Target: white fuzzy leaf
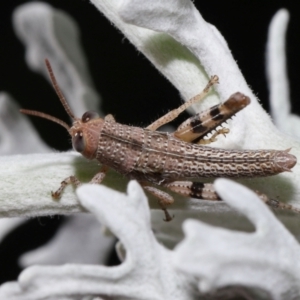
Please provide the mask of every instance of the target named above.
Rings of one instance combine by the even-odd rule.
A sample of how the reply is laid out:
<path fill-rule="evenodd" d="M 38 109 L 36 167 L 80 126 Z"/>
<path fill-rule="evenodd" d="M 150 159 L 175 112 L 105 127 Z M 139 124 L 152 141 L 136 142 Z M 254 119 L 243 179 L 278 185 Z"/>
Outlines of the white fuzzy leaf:
<path fill-rule="evenodd" d="M 300 257 L 300 245 L 281 223 L 274 216 L 266 205 L 259 199 L 255 193 L 240 185 L 226 179 L 217 179 L 215 183 L 216 190 L 228 204 L 247 217 L 255 226 L 255 232 L 248 233 L 228 230 L 211 226 L 196 220 L 187 220 L 184 224 L 185 239 L 176 247 L 174 264 L 178 265 L 178 269 L 198 278 L 200 291 L 208 292 L 222 287 L 240 285 L 252 288 L 260 288 L 267 291 L 275 300 L 292 299 L 300 298 L 300 267 L 299 263 Z"/>

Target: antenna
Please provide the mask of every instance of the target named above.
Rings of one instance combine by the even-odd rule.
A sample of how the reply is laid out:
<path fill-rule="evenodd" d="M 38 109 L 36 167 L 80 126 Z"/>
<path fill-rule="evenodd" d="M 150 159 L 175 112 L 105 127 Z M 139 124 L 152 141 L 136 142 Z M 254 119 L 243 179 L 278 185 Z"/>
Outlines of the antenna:
<path fill-rule="evenodd" d="M 64 108 L 70 117 L 74 120 L 76 119 L 69 106 L 67 102 L 60 89 L 55 77 L 50 63 L 48 59 L 45 59 L 45 63 L 51 80 L 53 86 Z"/>
<path fill-rule="evenodd" d="M 69 106 L 59 87 L 55 77 L 50 63 L 48 59 L 45 59 L 46 66 L 53 86 L 64 108 L 70 117 L 74 120 L 76 119 Z M 62 126 L 68 130 L 69 131 L 70 130 L 70 126 L 68 124 L 61 120 L 57 118 L 47 114 L 41 112 L 30 110 L 24 109 L 20 109 L 20 112 L 24 114 L 35 116 L 47 119 L 56 123 Z"/>
<path fill-rule="evenodd" d="M 46 119 L 47 119 L 56 123 L 64 127 L 65 128 L 69 131 L 70 127 L 68 124 L 61 120 L 57 118 L 47 114 L 41 112 L 30 110 L 24 109 L 20 109 L 20 112 L 24 114 L 40 117 Z"/>

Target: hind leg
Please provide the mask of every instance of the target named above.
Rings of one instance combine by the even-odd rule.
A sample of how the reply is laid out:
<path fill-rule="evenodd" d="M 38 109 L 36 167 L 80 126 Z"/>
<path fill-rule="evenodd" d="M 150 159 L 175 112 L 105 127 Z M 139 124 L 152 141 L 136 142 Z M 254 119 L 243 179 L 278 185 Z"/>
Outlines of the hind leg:
<path fill-rule="evenodd" d="M 154 131 L 158 129 L 160 127 L 172 121 L 176 118 L 177 118 L 179 114 L 195 103 L 203 99 L 208 94 L 211 87 L 216 83 L 218 83 L 218 76 L 214 75 L 216 76 L 212 76 L 208 83 L 202 92 L 189 100 L 176 109 L 173 110 L 163 116 L 148 126 L 147 129 Z"/>
<path fill-rule="evenodd" d="M 206 183 L 187 181 L 176 181 L 168 183 L 162 185 L 166 187 L 172 191 L 177 193 L 186 197 L 190 197 L 200 199 L 216 201 L 220 201 L 221 199 L 217 194 L 214 189 L 213 185 L 210 183 Z M 158 202 L 165 214 L 165 221 L 170 221 L 173 219 L 168 212 L 166 207 L 170 205 L 174 202 L 174 198 L 169 194 L 163 191 L 144 182 L 140 182 L 144 189 L 149 192 L 157 198 L 158 198 Z"/>
<path fill-rule="evenodd" d="M 240 93 L 235 93 L 228 98 L 225 102 L 214 106 L 191 117 L 181 124 L 173 134 L 177 138 L 186 142 L 198 143 L 203 144 L 207 144 L 212 142 L 216 140 L 216 136 L 220 134 L 226 134 L 230 132 L 228 128 L 215 129 L 219 126 L 222 126 L 222 124 L 232 117 L 236 113 L 241 110 L 250 103 L 250 98 Z M 203 138 L 214 130 L 216 131 L 209 140 Z"/>
<path fill-rule="evenodd" d="M 179 194 L 186 197 L 190 197 L 205 200 L 218 201 L 222 200 L 221 199 L 216 192 L 214 188 L 212 183 L 193 182 L 191 181 L 172 181 L 174 182 L 167 183 L 162 186 L 164 186 L 170 189 L 170 190 Z"/>
<path fill-rule="evenodd" d="M 162 185 L 168 188 L 172 191 L 186 197 L 190 197 L 198 199 L 214 201 L 222 201 L 221 197 L 217 194 L 212 183 L 206 183 L 187 181 L 175 181 Z M 291 205 L 280 202 L 278 200 L 269 198 L 268 196 L 256 190 L 254 191 L 260 199 L 270 207 L 274 209 L 280 209 L 289 210 L 300 214 L 300 210 L 296 208 Z"/>

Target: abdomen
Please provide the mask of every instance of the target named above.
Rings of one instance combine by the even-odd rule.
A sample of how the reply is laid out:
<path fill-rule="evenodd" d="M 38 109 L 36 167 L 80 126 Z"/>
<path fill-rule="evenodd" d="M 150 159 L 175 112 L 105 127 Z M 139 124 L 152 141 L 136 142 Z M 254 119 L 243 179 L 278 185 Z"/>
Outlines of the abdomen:
<path fill-rule="evenodd" d="M 133 171 L 148 180 L 159 184 L 159 182 L 175 180 L 186 178 L 209 177 L 228 177 L 232 178 L 243 177 L 257 177 L 274 175 L 285 171 L 289 171 L 296 163 L 296 158 L 287 151 L 269 150 L 227 150 L 208 147 L 200 145 L 182 142 L 171 135 L 158 132 L 146 132 L 145 133 L 147 137 L 140 157 Z"/>

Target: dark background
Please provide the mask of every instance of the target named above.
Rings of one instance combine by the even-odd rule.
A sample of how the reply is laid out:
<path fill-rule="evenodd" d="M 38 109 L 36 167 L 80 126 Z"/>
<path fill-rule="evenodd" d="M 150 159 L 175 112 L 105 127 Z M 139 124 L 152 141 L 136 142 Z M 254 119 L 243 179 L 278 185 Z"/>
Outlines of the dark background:
<path fill-rule="evenodd" d="M 81 37 L 83 48 L 88 59 L 89 69 L 95 85 L 103 100 L 101 109 L 106 113 L 112 113 L 119 122 L 141 126 L 145 126 L 162 114 L 180 104 L 180 98 L 178 92 L 158 72 L 102 15 L 88 0 L 55 0 L 46 2 L 69 13 L 77 22 L 81 30 Z M 278 9 L 285 7 L 290 11 L 290 20 L 287 37 L 287 56 L 293 112 L 300 114 L 300 108 L 297 100 L 300 95 L 300 88 L 298 76 L 300 69 L 300 13 L 298 1 L 242 1 L 238 0 L 218 1 L 196 1 L 194 3 L 207 21 L 215 25 L 225 37 L 234 56 L 248 83 L 261 101 L 265 109 L 268 110 L 268 91 L 265 73 L 265 50 L 268 26 L 272 17 Z M 51 87 L 42 76 L 32 72 L 27 68 L 24 59 L 24 47 L 15 35 L 12 28 L 11 17 L 14 8 L 29 1 L 0 1 L 0 90 L 10 93 L 19 103 L 23 108 L 32 108 L 46 112 L 69 122 L 67 117 Z M 30 221 L 25 229 L 21 228 L 16 232 L 8 236 L 0 248 L 0 282 L 15 279 L 19 270 L 16 265 L 11 262 L 10 257 L 14 257 L 21 253 L 42 243 L 41 239 L 47 239 L 47 235 L 52 234 L 61 221 L 59 217 L 50 219 L 44 218 Z M 36 126 L 40 134 L 51 147 L 60 150 L 66 150 L 70 148 L 70 143 L 65 129 L 34 117 L 32 121 Z M 32 236 L 36 237 L 32 243 L 28 243 Z"/>

